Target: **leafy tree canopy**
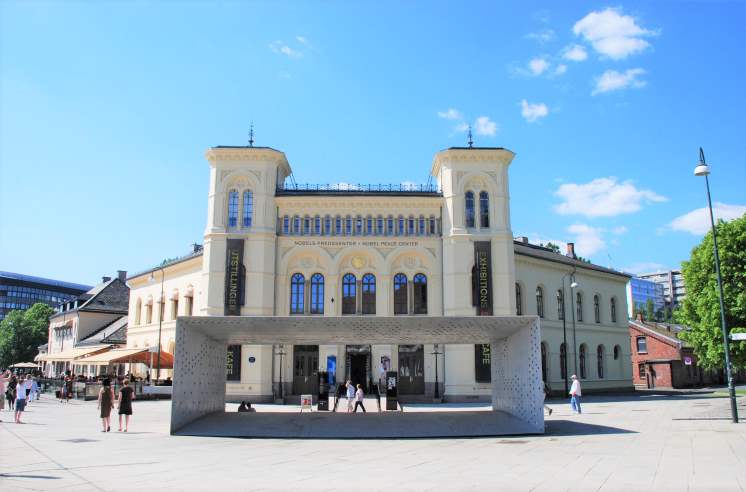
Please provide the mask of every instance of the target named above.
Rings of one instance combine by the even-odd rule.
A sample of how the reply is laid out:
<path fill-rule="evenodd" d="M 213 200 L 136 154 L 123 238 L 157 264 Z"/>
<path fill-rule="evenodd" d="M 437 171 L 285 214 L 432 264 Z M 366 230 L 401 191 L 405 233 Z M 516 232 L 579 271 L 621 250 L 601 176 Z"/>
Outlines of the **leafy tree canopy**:
<path fill-rule="evenodd" d="M 690 260 L 682 263 L 682 268 L 687 294 L 680 309 L 674 313 L 677 322 L 689 326 L 691 330 L 680 334 L 681 338 L 687 341 L 692 345 L 701 365 L 707 368 L 724 368 L 724 352 L 718 295 L 717 279 L 715 271 L 712 233 L 710 231 L 698 246 L 693 249 Z M 729 332 L 746 332 L 746 214 L 740 218 L 727 222 L 719 221 L 716 227 L 722 280 L 723 284 L 726 323 Z M 734 367 L 746 367 L 746 342 L 731 342 L 731 362 Z"/>
<path fill-rule="evenodd" d="M 23 362 L 31 362 L 38 353 L 38 346 L 47 342 L 49 317 L 55 312 L 52 307 L 42 303 L 37 303 L 25 311 L 14 310 L 7 314 L 0 324 L 0 367 L 6 367 L 14 363 Z"/>

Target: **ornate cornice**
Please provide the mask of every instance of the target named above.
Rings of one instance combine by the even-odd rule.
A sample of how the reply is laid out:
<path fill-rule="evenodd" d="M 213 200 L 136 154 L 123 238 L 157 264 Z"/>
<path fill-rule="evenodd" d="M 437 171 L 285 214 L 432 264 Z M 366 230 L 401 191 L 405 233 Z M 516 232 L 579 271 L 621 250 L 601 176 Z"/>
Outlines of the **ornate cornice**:
<path fill-rule="evenodd" d="M 290 166 L 284 153 L 270 148 L 244 147 L 212 147 L 206 151 L 205 156 L 212 167 L 219 161 L 258 162 L 273 163 L 278 165 L 290 174 Z"/>
<path fill-rule="evenodd" d="M 434 157 L 431 170 L 431 175 L 435 177 L 439 176 L 441 166 L 446 163 L 482 163 L 487 162 L 494 163 L 505 166 L 510 165 L 516 153 L 506 149 L 496 148 L 452 148 L 438 152 Z"/>

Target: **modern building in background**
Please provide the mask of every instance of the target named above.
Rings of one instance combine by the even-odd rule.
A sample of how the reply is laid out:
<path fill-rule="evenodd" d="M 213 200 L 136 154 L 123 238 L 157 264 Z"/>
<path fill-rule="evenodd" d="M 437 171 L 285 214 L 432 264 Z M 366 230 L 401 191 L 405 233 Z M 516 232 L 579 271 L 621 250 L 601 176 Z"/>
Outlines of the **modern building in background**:
<path fill-rule="evenodd" d="M 8 272 L 0 272 L 0 320 L 4 319 L 8 312 L 15 310 L 25 310 L 40 302 L 55 307 L 62 303 L 70 300 L 91 289 L 91 286 Z"/>
<path fill-rule="evenodd" d="M 641 274 L 637 277 L 649 280 L 663 285 L 665 301 L 667 306 L 672 309 L 680 306 L 686 294 L 686 290 L 683 276 L 680 270 L 670 270 Z"/>
<path fill-rule="evenodd" d="M 645 310 L 649 298 L 653 303 L 655 313 L 662 313 L 666 306 L 665 295 L 665 290 L 663 284 L 649 280 L 636 277 L 632 277 L 627 285 L 627 295 L 628 315 L 630 319 L 634 317 L 635 308 Z"/>

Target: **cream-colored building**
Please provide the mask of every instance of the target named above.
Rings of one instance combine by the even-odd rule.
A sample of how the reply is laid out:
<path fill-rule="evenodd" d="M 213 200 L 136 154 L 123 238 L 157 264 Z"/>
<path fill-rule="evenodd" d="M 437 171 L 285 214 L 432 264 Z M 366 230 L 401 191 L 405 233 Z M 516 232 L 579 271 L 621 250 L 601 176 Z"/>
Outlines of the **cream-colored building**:
<path fill-rule="evenodd" d="M 160 330 L 162 349 L 173 354 L 176 316 L 297 316 L 300 328 L 306 316 L 415 316 L 538 315 L 541 319 L 543 375 L 555 392 L 563 390 L 562 360 L 566 361 L 568 376 L 577 372 L 587 390 L 632 389 L 625 290 L 629 276 L 513 238 L 510 221 L 508 168 L 515 154 L 503 148 L 452 148 L 436 153 L 430 172 L 438 184 L 430 188 L 286 186 L 291 169 L 284 153 L 265 147 L 213 147 L 206 152 L 210 173 L 207 222 L 203 247 L 187 256 L 129 278 L 130 296 L 128 347 L 156 347 Z M 295 346 L 247 345 L 228 348 L 227 393 L 230 399 L 268 400 L 316 391 L 318 370 L 334 372 L 337 381 L 349 378 L 372 389 L 383 370 L 398 371 L 400 398 L 413 400 L 432 398 L 438 381 L 438 393 L 448 401 L 489 399 L 489 346 L 419 344 L 414 339 L 410 345 L 317 345 Z M 563 330 L 563 299 L 572 296 L 573 302 L 568 302 Z"/>

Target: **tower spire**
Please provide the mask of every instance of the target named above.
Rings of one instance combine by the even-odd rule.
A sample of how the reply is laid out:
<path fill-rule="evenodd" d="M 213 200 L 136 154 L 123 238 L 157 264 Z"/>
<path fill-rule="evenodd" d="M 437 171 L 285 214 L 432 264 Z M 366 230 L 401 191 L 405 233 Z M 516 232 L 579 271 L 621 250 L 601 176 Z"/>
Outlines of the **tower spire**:
<path fill-rule="evenodd" d="M 254 138 L 253 121 L 252 121 L 250 126 L 249 139 L 249 147 L 253 147 L 254 142 Z"/>
<path fill-rule="evenodd" d="M 468 146 L 469 148 L 473 148 L 473 144 L 472 133 L 471 125 L 469 125 L 468 128 Z"/>

